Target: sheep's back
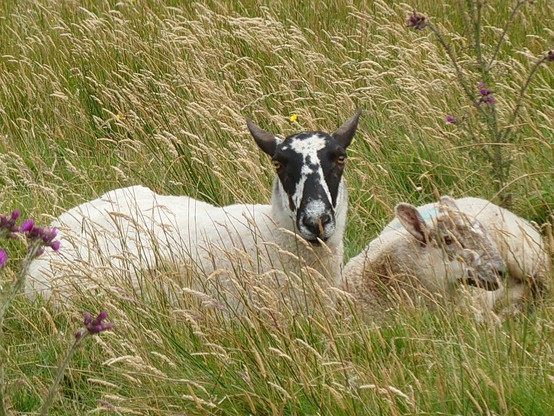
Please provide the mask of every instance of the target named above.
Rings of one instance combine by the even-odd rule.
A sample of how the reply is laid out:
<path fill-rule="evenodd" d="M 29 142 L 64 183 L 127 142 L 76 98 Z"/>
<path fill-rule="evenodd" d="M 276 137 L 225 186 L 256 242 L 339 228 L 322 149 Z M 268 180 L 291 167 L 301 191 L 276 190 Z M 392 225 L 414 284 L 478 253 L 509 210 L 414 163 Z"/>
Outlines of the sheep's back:
<path fill-rule="evenodd" d="M 228 275 L 240 273 L 262 273 L 273 270 L 291 270 L 298 273 L 301 265 L 296 259 L 304 257 L 296 251 L 296 238 L 289 233 L 281 231 L 271 218 L 271 205 L 241 204 L 219 207 L 185 196 L 171 196 L 159 195 L 141 185 L 111 191 L 94 200 L 75 207 L 62 214 L 53 223 L 59 230 L 59 238 L 62 244 L 58 253 L 48 250 L 32 263 L 26 290 L 28 296 L 33 297 L 38 292 L 49 298 L 52 291 L 63 291 L 64 287 L 76 284 L 85 286 L 85 277 L 93 276 L 96 281 L 102 281 L 104 276 L 115 276 L 135 284 L 137 275 L 141 270 L 158 268 L 166 263 L 177 265 L 187 273 L 208 276 L 217 270 L 220 275 Z M 313 265 L 307 256 L 307 265 Z"/>
<path fill-rule="evenodd" d="M 506 263 L 511 276 L 522 280 L 526 276 L 538 276 L 545 277 L 550 266 L 548 256 L 543 239 L 539 231 L 529 222 L 513 213 L 486 200 L 472 197 L 457 199 L 456 203 L 461 210 L 477 219 L 489 233 Z"/>

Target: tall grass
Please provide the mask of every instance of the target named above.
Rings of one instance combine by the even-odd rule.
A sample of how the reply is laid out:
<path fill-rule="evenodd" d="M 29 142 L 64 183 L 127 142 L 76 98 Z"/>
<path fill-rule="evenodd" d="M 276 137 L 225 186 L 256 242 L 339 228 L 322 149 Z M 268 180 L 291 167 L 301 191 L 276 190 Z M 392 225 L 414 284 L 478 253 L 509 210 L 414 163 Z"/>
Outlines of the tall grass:
<path fill-rule="evenodd" d="M 464 19 L 445 4 L 423 0 L 408 5 L 395 2 L 330 2 L 317 6 L 288 0 L 207 2 L 137 0 L 105 1 L 5 0 L 0 7 L 0 213 L 17 208 L 41 221 L 115 187 L 142 183 L 161 193 L 187 194 L 216 204 L 269 201 L 272 168 L 246 132 L 244 117 L 251 117 L 262 127 L 285 135 L 303 129 L 333 130 L 359 106 L 366 110 L 350 150 L 346 175 L 351 199 L 346 243 L 347 257 L 357 253 L 389 219 L 396 202 L 428 203 L 439 193 L 497 198 L 489 166 L 478 156 L 479 148 L 464 141 L 461 130 L 444 122 L 444 116 L 467 105 L 453 68 L 431 33 L 407 31 L 405 18 L 415 8 L 431 17 L 454 45 L 461 61 L 473 65 L 466 51 Z M 554 389 L 553 357 L 554 305 L 548 300 L 531 315 L 511 318 L 501 323 L 477 323 L 448 309 L 424 310 L 405 308 L 390 312 L 390 320 L 378 324 L 358 314 L 316 308 L 308 318 L 286 310 L 262 311 L 252 307 L 237 321 L 182 299 L 175 305 L 154 284 L 147 299 L 111 295 L 102 298 L 78 297 L 75 308 L 55 308 L 43 301 L 16 300 L 6 320 L 3 342 L 8 350 L 7 378 L 13 412 L 35 413 L 83 311 L 106 308 L 117 329 L 82 347 L 64 378 L 52 414 L 438 414 L 551 414 Z M 512 161 L 507 190 L 513 194 L 513 211 L 540 224 L 551 221 L 554 208 L 554 68 L 543 64 L 523 101 L 517 139 L 506 145 Z M 494 87 L 499 115 L 509 114 L 535 57 L 554 46 L 552 1 L 540 1 L 525 5 L 498 54 Z M 488 56 L 511 10 L 507 1 L 484 3 L 483 53 Z M 293 111 L 299 120 L 290 122 Z"/>

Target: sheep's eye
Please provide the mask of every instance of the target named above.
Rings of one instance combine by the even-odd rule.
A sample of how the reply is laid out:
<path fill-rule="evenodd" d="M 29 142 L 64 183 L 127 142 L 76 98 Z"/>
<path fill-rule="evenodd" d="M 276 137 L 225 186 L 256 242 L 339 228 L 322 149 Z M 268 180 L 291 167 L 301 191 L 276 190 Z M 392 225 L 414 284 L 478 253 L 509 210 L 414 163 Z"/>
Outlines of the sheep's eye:
<path fill-rule="evenodd" d="M 454 243 L 454 241 L 450 236 L 446 235 L 444 237 L 443 235 L 443 240 L 446 245 L 448 246 Z"/>
<path fill-rule="evenodd" d="M 273 160 L 272 162 L 276 170 L 280 170 L 283 166 L 284 165 L 280 162 L 276 160 Z"/>
<path fill-rule="evenodd" d="M 345 155 L 341 155 L 337 157 L 336 162 L 336 163 L 340 165 L 344 165 L 346 160 L 346 156 Z"/>

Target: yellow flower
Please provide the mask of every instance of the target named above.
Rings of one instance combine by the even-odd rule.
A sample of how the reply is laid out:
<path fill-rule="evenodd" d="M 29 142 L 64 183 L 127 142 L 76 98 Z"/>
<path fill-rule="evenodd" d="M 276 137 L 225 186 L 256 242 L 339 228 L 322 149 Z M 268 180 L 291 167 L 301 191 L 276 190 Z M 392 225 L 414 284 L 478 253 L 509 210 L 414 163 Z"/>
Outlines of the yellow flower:
<path fill-rule="evenodd" d="M 297 121 L 298 116 L 297 115 L 296 113 L 292 113 L 289 118 L 290 121 L 293 122 Z"/>

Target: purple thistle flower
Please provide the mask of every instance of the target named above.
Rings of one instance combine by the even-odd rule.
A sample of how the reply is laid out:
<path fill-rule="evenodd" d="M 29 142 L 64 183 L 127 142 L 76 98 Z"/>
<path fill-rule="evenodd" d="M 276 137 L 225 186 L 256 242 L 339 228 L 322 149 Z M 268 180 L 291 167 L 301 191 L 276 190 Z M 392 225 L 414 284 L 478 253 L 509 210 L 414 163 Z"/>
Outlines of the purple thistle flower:
<path fill-rule="evenodd" d="M 488 89 L 484 88 L 480 88 L 479 91 L 480 94 L 484 96 L 489 95 L 490 93 L 490 91 Z"/>
<path fill-rule="evenodd" d="M 455 123 L 456 120 L 454 116 L 452 115 L 446 115 L 444 118 L 447 123 Z"/>
<path fill-rule="evenodd" d="M 31 218 L 30 218 L 26 220 L 21 224 L 20 229 L 23 232 L 27 232 L 31 230 L 33 228 L 34 224 L 34 220 Z"/>
<path fill-rule="evenodd" d="M 42 238 L 45 243 L 49 243 L 49 242 L 53 241 L 57 234 L 57 229 L 54 227 L 47 227 L 42 229 Z"/>
<path fill-rule="evenodd" d="M 479 90 L 479 94 L 482 96 L 476 101 L 475 105 L 478 107 L 483 103 L 486 103 L 491 104 L 495 102 L 495 100 L 493 96 L 493 92 L 488 89 L 485 85 L 483 81 L 479 81 L 478 85 L 477 86 Z"/>
<path fill-rule="evenodd" d="M 55 251 L 59 250 L 60 246 L 60 242 L 55 239 L 57 235 L 57 229 L 54 227 L 43 227 L 35 226 L 32 217 L 23 222 L 20 228 L 21 232 L 24 232 L 28 239 L 33 240 L 31 241 L 42 240 L 45 247 L 51 247 Z M 39 250 L 37 253 L 37 256 L 42 254 L 43 250 Z"/>
<path fill-rule="evenodd" d="M 2 248 L 0 248 L 0 267 L 4 266 L 6 264 L 8 257 L 7 252 Z"/>
<path fill-rule="evenodd" d="M 113 327 L 113 323 L 107 322 L 102 322 L 106 319 L 107 315 L 106 310 L 101 310 L 97 317 L 93 320 L 90 312 L 85 312 L 83 322 L 85 328 L 89 334 L 93 335 L 103 331 L 111 329 Z"/>
<path fill-rule="evenodd" d="M 415 10 L 413 10 L 413 12 L 407 19 L 407 27 L 412 27 L 417 30 L 421 30 L 425 28 L 427 26 L 426 17 L 420 14 Z"/>
<path fill-rule="evenodd" d="M 29 218 L 21 223 L 21 227 L 19 229 L 23 232 L 32 231 L 30 230 L 34 227 L 35 223 L 32 218 Z"/>
<path fill-rule="evenodd" d="M 52 250 L 57 251 L 60 249 L 61 243 L 59 240 L 55 240 L 50 243 L 50 248 L 51 246 Z"/>
<path fill-rule="evenodd" d="M 20 215 L 20 211 L 16 209 L 12 211 L 12 212 L 8 218 L 6 215 L 0 215 L 0 229 L 6 230 L 7 238 L 12 238 L 16 236 L 12 233 L 16 233 L 19 231 L 19 227 L 15 223 L 17 219 Z"/>

